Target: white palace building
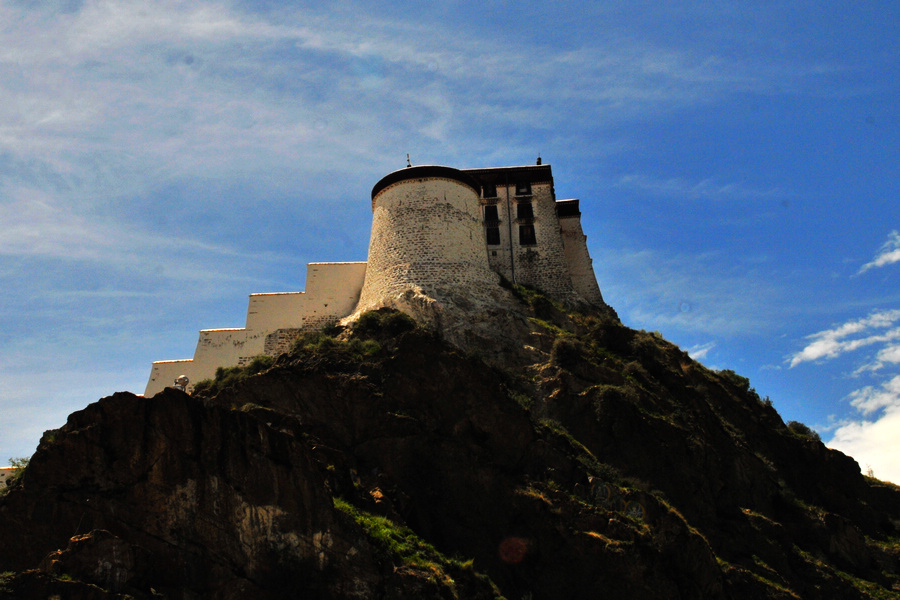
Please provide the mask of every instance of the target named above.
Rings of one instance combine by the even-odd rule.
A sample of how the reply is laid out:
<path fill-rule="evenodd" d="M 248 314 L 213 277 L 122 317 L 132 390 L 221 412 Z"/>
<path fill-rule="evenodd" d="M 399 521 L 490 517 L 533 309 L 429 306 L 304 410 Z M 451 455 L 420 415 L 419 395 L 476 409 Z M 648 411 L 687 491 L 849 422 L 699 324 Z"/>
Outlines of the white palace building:
<path fill-rule="evenodd" d="M 536 165 L 458 170 L 450 167 L 431 165 L 408 167 L 384 176 L 372 189 L 373 222 L 367 262 L 309 263 L 304 292 L 259 293 L 250 295 L 245 328 L 201 330 L 193 359 L 154 361 L 144 396 L 153 396 L 183 375 L 193 382 L 213 377 L 217 368 L 245 364 L 259 354 L 275 356 L 286 351 L 300 332 L 311 331 L 383 306 L 397 306 L 393 300 L 411 292 L 439 300 L 500 285 L 501 276 L 511 282 L 532 286 L 563 302 L 604 305 L 580 222 L 579 200 L 575 199 L 556 200 L 550 165 L 542 165 L 539 158 Z"/>

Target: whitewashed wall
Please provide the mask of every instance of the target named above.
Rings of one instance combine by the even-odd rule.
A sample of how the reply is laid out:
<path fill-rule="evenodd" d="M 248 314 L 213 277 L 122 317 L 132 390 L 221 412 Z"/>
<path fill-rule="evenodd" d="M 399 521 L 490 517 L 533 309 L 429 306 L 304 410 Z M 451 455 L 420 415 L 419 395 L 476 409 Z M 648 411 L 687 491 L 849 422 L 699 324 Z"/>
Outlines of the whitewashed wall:
<path fill-rule="evenodd" d="M 216 368 L 240 365 L 253 357 L 264 353 L 266 337 L 280 330 L 314 330 L 350 314 L 357 304 L 365 277 L 366 262 L 347 262 L 343 263 L 310 263 L 307 267 L 306 292 L 253 294 L 249 297 L 246 327 L 227 329 L 207 329 L 200 332 L 193 359 L 158 361 L 153 363 L 151 373 L 144 395 L 151 396 L 172 385 L 177 377 L 185 374 L 192 383 L 215 376 Z"/>

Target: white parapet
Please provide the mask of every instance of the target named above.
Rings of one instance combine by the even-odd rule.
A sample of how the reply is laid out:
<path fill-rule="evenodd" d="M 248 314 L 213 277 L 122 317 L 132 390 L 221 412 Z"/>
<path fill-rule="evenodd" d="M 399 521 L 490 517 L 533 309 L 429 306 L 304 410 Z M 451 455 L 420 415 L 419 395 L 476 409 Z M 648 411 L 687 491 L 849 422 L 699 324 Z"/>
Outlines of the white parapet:
<path fill-rule="evenodd" d="M 8 481 L 13 475 L 15 471 L 13 467 L 0 467 L 0 489 L 5 488 L 7 485 Z"/>
<path fill-rule="evenodd" d="M 184 375 L 193 383 L 214 376 L 217 368 L 236 366 L 266 351 L 266 337 L 280 330 L 315 330 L 350 314 L 356 306 L 365 277 L 366 262 L 343 262 L 339 263 L 310 263 L 307 267 L 306 292 L 295 292 L 250 294 L 245 328 L 207 329 L 201 331 L 193 359 L 158 361 L 153 363 L 151 374 L 144 395 L 149 397 L 172 385 L 177 377 Z"/>

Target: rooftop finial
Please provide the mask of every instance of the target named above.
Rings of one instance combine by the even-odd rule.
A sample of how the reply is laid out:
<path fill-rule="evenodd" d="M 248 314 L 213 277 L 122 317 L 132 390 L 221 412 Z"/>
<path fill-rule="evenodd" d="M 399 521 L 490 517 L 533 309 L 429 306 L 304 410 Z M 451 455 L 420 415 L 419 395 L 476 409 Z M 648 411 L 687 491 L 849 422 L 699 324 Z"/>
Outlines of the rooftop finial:
<path fill-rule="evenodd" d="M 407 167 L 411 167 L 412 166 L 410 160 L 410 156 L 408 152 L 407 155 Z"/>
<path fill-rule="evenodd" d="M 542 160 L 539 152 L 538 155 L 536 162 L 537 165 L 541 165 L 542 164 Z"/>

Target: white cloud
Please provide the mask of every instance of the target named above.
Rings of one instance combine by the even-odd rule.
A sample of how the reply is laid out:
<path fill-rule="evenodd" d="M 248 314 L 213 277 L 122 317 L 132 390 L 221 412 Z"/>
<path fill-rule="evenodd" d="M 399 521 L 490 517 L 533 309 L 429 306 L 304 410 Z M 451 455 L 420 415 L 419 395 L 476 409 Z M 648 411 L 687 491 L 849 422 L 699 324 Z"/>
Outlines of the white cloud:
<path fill-rule="evenodd" d="M 900 232 L 893 230 L 889 235 L 887 240 L 882 246 L 878 254 L 872 261 L 862 266 L 858 272 L 859 275 L 873 268 L 881 267 L 895 263 L 900 262 Z"/>
<path fill-rule="evenodd" d="M 715 341 L 696 345 L 691 347 L 687 351 L 691 358 L 698 361 L 704 359 L 711 350 L 717 346 Z"/>
<path fill-rule="evenodd" d="M 875 372 L 882 369 L 888 364 L 896 364 L 900 363 L 900 343 L 891 343 L 881 348 L 876 354 L 873 361 L 860 366 L 853 374 L 854 378 L 866 372 Z"/>
<path fill-rule="evenodd" d="M 865 469 L 870 466 L 879 478 L 900 482 L 900 374 L 876 385 L 865 386 L 849 394 L 847 398 L 861 417 L 840 422 L 827 445 L 854 457 Z M 801 351 L 790 357 L 790 368 L 804 362 L 835 358 L 865 347 L 880 347 L 869 362 L 855 371 L 854 377 L 866 371 L 873 372 L 880 370 L 888 363 L 900 364 L 900 345 L 894 342 L 900 338 L 900 327 L 894 327 L 900 319 L 900 310 L 877 311 L 864 318 L 850 321 L 828 330 L 809 336 L 811 342 Z"/>
<path fill-rule="evenodd" d="M 869 415 L 879 410 L 886 409 L 900 410 L 900 375 L 899 375 L 884 383 L 878 388 L 867 386 L 850 394 L 851 404 L 864 415 Z"/>
<path fill-rule="evenodd" d="M 888 310 L 874 312 L 866 318 L 850 321 L 832 329 L 816 333 L 807 337 L 811 342 L 799 352 L 789 357 L 790 367 L 794 367 L 800 363 L 814 361 L 822 359 L 831 359 L 863 347 L 900 339 L 900 327 L 888 328 L 893 326 L 900 318 L 900 310 Z M 873 333 L 873 330 L 888 329 L 882 333 Z"/>
<path fill-rule="evenodd" d="M 854 457 L 863 467 L 870 466 L 878 478 L 900 483 L 900 376 L 896 376 L 876 388 L 869 386 L 850 394 L 851 404 L 865 416 L 882 411 L 876 419 L 849 420 L 844 422 L 836 429 L 832 438 L 827 445 Z"/>

